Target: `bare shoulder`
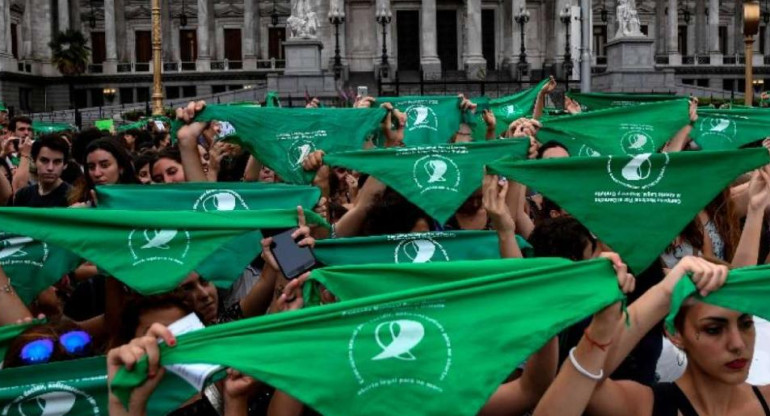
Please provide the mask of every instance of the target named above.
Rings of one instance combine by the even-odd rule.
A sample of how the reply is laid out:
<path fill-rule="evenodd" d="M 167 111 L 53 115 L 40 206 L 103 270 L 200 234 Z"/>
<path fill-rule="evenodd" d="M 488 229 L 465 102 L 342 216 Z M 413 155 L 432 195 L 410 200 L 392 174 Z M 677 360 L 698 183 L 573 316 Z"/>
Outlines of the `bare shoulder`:
<path fill-rule="evenodd" d="M 651 387 L 629 380 L 618 381 L 612 380 L 606 380 L 598 386 L 591 399 L 588 409 L 589 414 L 600 416 L 613 416 L 621 414 L 632 416 L 651 416 L 654 403 L 654 395 Z"/>

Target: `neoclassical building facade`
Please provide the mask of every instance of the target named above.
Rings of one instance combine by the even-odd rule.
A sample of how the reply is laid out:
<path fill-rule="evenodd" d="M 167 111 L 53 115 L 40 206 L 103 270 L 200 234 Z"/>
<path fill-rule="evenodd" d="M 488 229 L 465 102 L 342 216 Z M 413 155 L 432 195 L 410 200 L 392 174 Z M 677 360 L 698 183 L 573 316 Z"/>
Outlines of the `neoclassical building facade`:
<path fill-rule="evenodd" d="M 521 58 L 525 57 L 530 78 L 538 78 L 551 73 L 562 78 L 569 34 L 569 52 L 574 64 L 571 79 L 580 78 L 580 9 L 578 0 L 391 0 L 385 3 L 392 17 L 384 30 L 375 17 L 384 0 L 344 0 L 344 21 L 339 27 L 339 48 L 345 76 L 361 82 L 375 79 L 384 52 L 400 78 L 419 77 L 421 68 L 447 79 L 484 78 L 517 79 Z M 54 33 L 70 28 L 83 32 L 92 51 L 87 73 L 74 80 L 78 107 L 106 105 L 103 88 L 115 88 L 114 104 L 146 101 L 150 98 L 152 49 L 150 0 L 0 0 L 0 95 L 7 104 L 26 112 L 65 108 L 68 104 L 68 88 L 51 62 L 49 43 Z M 247 87 L 274 73 L 281 73 L 284 61 L 283 48 L 291 6 L 287 0 L 161 0 L 162 48 L 165 94 L 169 99 L 199 96 Z M 740 0 L 637 0 L 636 5 L 642 32 L 654 41 L 655 71 L 668 71 L 681 84 L 692 85 L 713 93 L 742 90 L 743 58 L 742 12 Z M 592 71 L 599 74 L 606 66 L 605 45 L 614 38 L 616 0 L 593 0 L 590 38 Z M 318 38 L 323 42 L 322 59 L 331 71 L 335 50 L 335 28 L 327 18 L 330 0 L 311 0 L 319 20 Z M 763 78 L 770 60 L 770 11 L 766 0 L 762 0 L 761 30 L 754 45 L 758 78 Z"/>

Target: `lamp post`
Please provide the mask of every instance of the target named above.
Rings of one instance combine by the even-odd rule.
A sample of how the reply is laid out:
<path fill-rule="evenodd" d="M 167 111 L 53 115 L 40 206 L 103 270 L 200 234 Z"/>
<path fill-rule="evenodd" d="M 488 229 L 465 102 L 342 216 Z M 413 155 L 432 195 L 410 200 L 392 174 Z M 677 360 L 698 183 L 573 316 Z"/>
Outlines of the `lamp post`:
<path fill-rule="evenodd" d="M 273 0 L 273 6 L 270 15 L 271 20 L 271 24 L 274 28 L 275 27 L 277 26 L 279 21 L 279 17 L 276 6 L 276 2 L 277 1 Z"/>
<path fill-rule="evenodd" d="M 745 81 L 744 104 L 747 106 L 752 106 L 753 102 L 753 51 L 754 35 L 758 32 L 760 15 L 760 8 L 758 0 L 746 0 L 743 5 L 744 24 L 743 29 L 745 48 Z"/>
<path fill-rule="evenodd" d="M 96 28 L 97 21 L 96 23 L 96 17 L 94 7 L 93 0 L 92 0 L 88 3 L 90 3 L 90 10 L 91 12 L 89 16 L 89 26 L 92 30 Z"/>
<path fill-rule="evenodd" d="M 571 11 L 569 6 L 566 6 L 560 14 L 560 19 L 565 25 L 566 35 L 565 33 L 566 40 L 564 61 L 563 66 L 565 73 L 565 77 L 568 81 L 571 77 L 573 66 L 571 52 L 571 45 L 570 43 L 571 35 L 570 31 L 571 27 L 571 20 L 572 16 Z"/>
<path fill-rule="evenodd" d="M 768 6 L 768 0 L 765 0 L 764 5 L 764 9 L 761 13 L 761 17 L 763 21 L 766 25 L 770 22 L 770 9 Z"/>
<path fill-rule="evenodd" d="M 603 0 L 602 3 L 602 7 L 600 10 L 600 18 L 603 23 L 607 23 L 609 13 L 606 7 L 605 0 Z"/>
<path fill-rule="evenodd" d="M 153 83 L 152 106 L 152 111 L 153 115 L 162 115 L 164 111 L 163 108 L 163 94 L 161 68 L 161 27 L 160 4 L 160 0 L 152 0 L 152 38 L 153 60 Z"/>
<path fill-rule="evenodd" d="M 342 67 L 339 44 L 339 26 L 345 21 L 344 2 L 341 8 L 339 3 L 335 1 L 330 8 L 328 15 L 329 22 L 335 26 L 335 44 L 334 67 L 334 73 L 335 79 L 340 79 L 342 72 Z"/>
<path fill-rule="evenodd" d="M 182 6 L 180 16 L 179 15 L 180 26 L 183 27 L 187 26 L 188 20 L 188 18 L 186 14 L 185 0 L 182 0 Z"/>
<path fill-rule="evenodd" d="M 518 65 L 521 76 L 522 75 L 526 74 L 528 65 L 527 60 L 526 50 L 525 43 L 525 26 L 530 18 L 530 13 L 525 7 L 521 7 L 518 13 L 513 18 L 520 27 L 520 31 L 521 45 Z"/>
<path fill-rule="evenodd" d="M 106 101 L 108 101 L 111 105 L 116 95 L 116 90 L 113 88 L 104 88 L 103 91 L 103 95 Z"/>
<path fill-rule="evenodd" d="M 388 24 L 392 21 L 392 15 L 391 11 L 387 5 L 384 0 L 380 5 L 376 12 L 376 22 L 382 26 L 382 48 L 381 65 L 384 67 L 390 64 L 388 62 L 387 47 L 386 38 L 387 32 L 386 28 Z"/>

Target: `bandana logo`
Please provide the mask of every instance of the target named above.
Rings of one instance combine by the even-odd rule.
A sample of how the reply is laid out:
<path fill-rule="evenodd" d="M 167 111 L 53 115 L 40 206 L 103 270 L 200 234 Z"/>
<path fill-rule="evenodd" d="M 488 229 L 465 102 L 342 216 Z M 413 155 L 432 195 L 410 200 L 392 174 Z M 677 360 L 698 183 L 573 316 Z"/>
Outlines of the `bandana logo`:
<path fill-rule="evenodd" d="M 132 266 L 136 266 L 145 262 L 163 261 L 177 263 L 175 264 L 184 265 L 184 260 L 190 248 L 190 236 L 188 232 L 183 230 L 159 229 L 145 229 L 139 232 L 135 229 L 130 232 L 128 238 L 128 246 L 134 261 Z"/>
<path fill-rule="evenodd" d="M 229 122 L 225 121 L 219 121 L 220 132 L 217 137 L 217 139 L 223 139 L 236 134 L 236 130 L 234 126 Z"/>
<path fill-rule="evenodd" d="M 3 408 L 1 416 L 27 416 L 31 415 L 50 416 L 81 415 L 98 415 L 102 414 L 94 397 L 78 389 L 59 382 L 35 386 L 25 392 Z"/>
<path fill-rule="evenodd" d="M 48 246 L 45 242 L 37 241 L 25 236 L 12 236 L 0 233 L 0 266 L 27 265 L 42 268 L 47 260 L 49 255 L 49 250 Z"/>
<path fill-rule="evenodd" d="M 515 116 L 516 112 L 516 108 L 514 104 L 510 104 L 505 107 L 506 115 L 506 117 L 511 117 Z"/>
<path fill-rule="evenodd" d="M 733 141 L 737 134 L 737 125 L 733 120 L 726 118 L 708 117 L 704 117 L 700 123 L 699 128 L 702 137 L 706 137 L 720 141 L 734 142 Z"/>
<path fill-rule="evenodd" d="M 295 170 L 301 168 L 302 163 L 308 155 L 316 150 L 315 144 L 311 141 L 307 140 L 297 140 L 292 144 L 287 153 L 290 166 Z"/>
<path fill-rule="evenodd" d="M 654 153 L 656 149 L 655 143 L 652 137 L 645 132 L 637 130 L 626 132 L 621 138 L 620 143 L 624 152 L 629 155 L 635 155 L 643 153 Z"/>
<path fill-rule="evenodd" d="M 413 131 L 419 129 L 428 129 L 434 131 L 438 131 L 438 119 L 433 109 L 423 105 L 415 105 L 407 108 L 406 111 L 408 131 Z"/>
<path fill-rule="evenodd" d="M 450 259 L 447 253 L 441 244 L 432 239 L 426 239 L 420 238 L 401 241 L 396 247 L 394 255 L 394 261 L 396 264 L 403 263 L 426 263 L 436 261 L 449 261 Z"/>
<path fill-rule="evenodd" d="M 428 155 L 417 160 L 413 166 L 413 177 L 415 182 L 422 193 L 432 190 L 439 190 L 456 192 L 461 180 L 460 170 L 452 159 L 439 155 Z"/>
<path fill-rule="evenodd" d="M 215 190 L 207 190 L 197 199 L 193 206 L 193 210 L 205 212 L 225 211 L 242 210 L 249 210 L 248 206 L 241 196 L 236 191 L 217 189 Z"/>
<path fill-rule="evenodd" d="M 610 178 L 616 183 L 628 188 L 638 190 L 651 188 L 658 184 L 664 177 L 666 168 L 669 162 L 669 157 L 667 153 L 661 153 L 662 158 L 657 157 L 651 153 L 644 153 L 633 156 L 629 161 L 624 158 L 614 158 L 610 155 L 607 164 L 607 168 Z"/>
<path fill-rule="evenodd" d="M 580 150 L 579 148 L 578 156 L 583 157 L 600 157 L 601 155 L 599 152 L 590 147 L 586 145 L 581 145 Z"/>
<path fill-rule="evenodd" d="M 438 393 L 443 393 L 442 383 L 446 378 L 451 368 L 452 347 L 450 338 L 442 324 L 433 318 L 417 312 L 390 312 L 356 326 L 348 346 L 348 357 L 354 375 L 359 385 L 357 395 L 361 396 L 380 388 L 397 386 L 402 389 L 416 389 Z M 428 355 L 431 360 L 425 360 Z"/>

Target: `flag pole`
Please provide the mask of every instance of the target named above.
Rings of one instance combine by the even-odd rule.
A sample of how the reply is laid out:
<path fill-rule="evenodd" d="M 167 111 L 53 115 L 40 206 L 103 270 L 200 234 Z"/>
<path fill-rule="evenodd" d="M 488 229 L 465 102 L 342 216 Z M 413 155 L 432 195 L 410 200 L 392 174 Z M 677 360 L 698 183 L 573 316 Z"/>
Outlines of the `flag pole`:
<path fill-rule="evenodd" d="M 592 31 L 591 27 L 592 13 L 592 9 L 591 0 L 581 0 L 581 26 L 582 30 L 581 41 L 581 61 L 580 82 L 581 92 L 591 92 L 591 47 Z"/>
<path fill-rule="evenodd" d="M 745 47 L 745 89 L 744 104 L 747 106 L 753 106 L 753 52 L 754 36 L 758 30 L 760 13 L 760 9 L 758 0 L 745 0 L 743 9 L 744 15 L 744 28 L 743 28 Z"/>

